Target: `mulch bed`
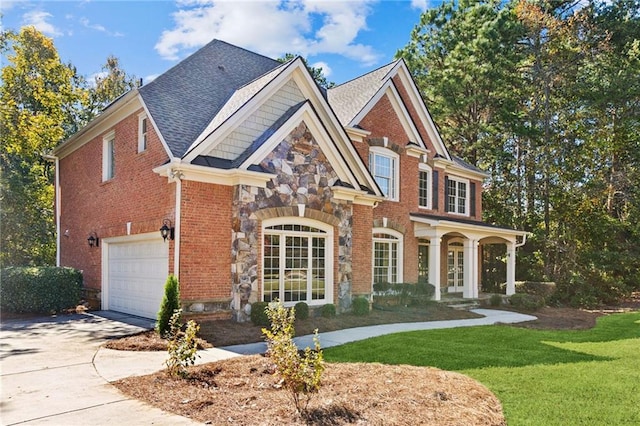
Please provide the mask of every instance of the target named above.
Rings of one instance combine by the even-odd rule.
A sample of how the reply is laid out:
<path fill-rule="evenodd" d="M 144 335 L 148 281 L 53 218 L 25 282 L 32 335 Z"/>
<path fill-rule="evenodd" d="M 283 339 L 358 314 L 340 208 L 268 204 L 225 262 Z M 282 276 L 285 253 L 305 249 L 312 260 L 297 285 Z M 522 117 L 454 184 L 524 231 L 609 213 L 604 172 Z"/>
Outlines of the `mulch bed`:
<path fill-rule="evenodd" d="M 433 368 L 406 366 L 390 366 L 378 364 L 326 364 L 320 391 L 311 399 L 306 416 L 302 418 L 295 409 L 289 392 L 282 388 L 268 359 L 260 356 L 245 356 L 194 367 L 189 379 L 172 378 L 164 371 L 146 376 L 128 378 L 112 383 L 127 395 L 168 411 L 208 424 L 259 425 L 297 425 L 301 424 L 324 425 L 363 424 L 408 425 L 506 425 L 500 402 L 487 388 L 467 376 Z"/>

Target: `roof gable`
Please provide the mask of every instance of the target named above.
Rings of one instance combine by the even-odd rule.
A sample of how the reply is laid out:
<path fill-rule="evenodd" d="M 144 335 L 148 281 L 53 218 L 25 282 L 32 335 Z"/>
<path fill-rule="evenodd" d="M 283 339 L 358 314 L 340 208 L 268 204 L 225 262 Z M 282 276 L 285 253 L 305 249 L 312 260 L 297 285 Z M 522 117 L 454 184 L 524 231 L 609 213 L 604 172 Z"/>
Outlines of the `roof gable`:
<path fill-rule="evenodd" d="M 214 40 L 148 84 L 141 87 L 139 91 L 148 112 L 163 139 L 175 157 L 182 157 L 196 139 L 220 112 L 236 91 L 282 65 L 277 61 L 218 40 Z"/>

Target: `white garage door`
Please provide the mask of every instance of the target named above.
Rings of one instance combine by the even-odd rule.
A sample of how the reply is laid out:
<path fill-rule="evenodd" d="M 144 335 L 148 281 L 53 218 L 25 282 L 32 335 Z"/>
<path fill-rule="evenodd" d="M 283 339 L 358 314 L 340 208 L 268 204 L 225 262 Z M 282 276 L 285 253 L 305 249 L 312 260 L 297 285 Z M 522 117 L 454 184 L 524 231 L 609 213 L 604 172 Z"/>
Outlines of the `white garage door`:
<path fill-rule="evenodd" d="M 163 296 L 164 286 L 168 273 L 168 244 L 161 239 L 155 238 L 150 240 L 110 243 L 108 247 L 108 309 L 140 316 L 155 319 Z"/>

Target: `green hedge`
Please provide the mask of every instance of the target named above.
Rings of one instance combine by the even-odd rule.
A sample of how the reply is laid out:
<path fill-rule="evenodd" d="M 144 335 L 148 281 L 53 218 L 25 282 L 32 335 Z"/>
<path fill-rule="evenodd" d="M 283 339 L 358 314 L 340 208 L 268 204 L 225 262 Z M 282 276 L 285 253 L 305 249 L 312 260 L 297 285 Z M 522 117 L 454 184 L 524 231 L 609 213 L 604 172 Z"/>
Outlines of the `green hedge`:
<path fill-rule="evenodd" d="M 269 327 L 271 324 L 267 314 L 266 310 L 269 304 L 268 302 L 255 302 L 251 305 L 251 309 L 250 318 L 252 323 L 257 326 Z"/>
<path fill-rule="evenodd" d="M 3 310 L 14 313 L 48 313 L 57 312 L 77 306 L 80 300 L 83 281 L 82 273 L 76 269 L 63 267 L 8 267 L 0 270 L 0 305 Z"/>

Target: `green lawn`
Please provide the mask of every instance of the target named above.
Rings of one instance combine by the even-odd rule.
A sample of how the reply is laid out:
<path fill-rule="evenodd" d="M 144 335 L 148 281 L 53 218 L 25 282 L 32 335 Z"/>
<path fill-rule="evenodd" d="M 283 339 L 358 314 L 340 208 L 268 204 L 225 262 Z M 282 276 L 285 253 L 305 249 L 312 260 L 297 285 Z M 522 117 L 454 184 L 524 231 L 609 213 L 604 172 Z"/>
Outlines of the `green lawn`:
<path fill-rule="evenodd" d="M 401 333 L 375 338 L 324 350 L 325 359 L 330 362 L 377 362 L 389 364 L 407 364 L 419 366 L 434 366 L 442 369 L 458 371 L 476 379 L 491 389 L 501 401 L 509 425 L 640 425 L 640 312 L 619 314 L 600 318 L 595 329 L 583 331 L 541 331 L 502 326 L 490 326 Z"/>

